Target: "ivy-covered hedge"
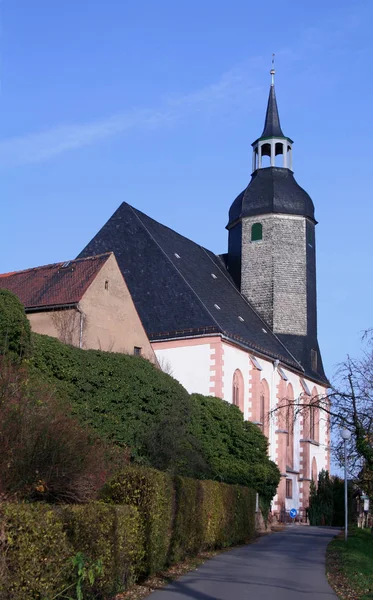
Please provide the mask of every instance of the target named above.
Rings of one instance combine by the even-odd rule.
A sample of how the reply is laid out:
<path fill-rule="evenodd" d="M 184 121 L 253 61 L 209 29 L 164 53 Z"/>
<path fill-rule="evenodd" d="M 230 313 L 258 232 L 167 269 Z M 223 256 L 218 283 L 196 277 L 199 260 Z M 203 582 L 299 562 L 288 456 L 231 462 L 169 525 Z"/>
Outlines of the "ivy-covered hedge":
<path fill-rule="evenodd" d="M 61 396 L 68 399 L 72 406 L 73 412 L 79 419 L 81 423 L 94 428 L 103 439 L 121 446 L 130 448 L 134 460 L 161 469 L 174 469 L 185 460 L 188 443 L 186 426 L 190 417 L 191 405 L 190 396 L 180 383 L 143 358 L 129 355 L 91 350 L 84 350 L 63 344 L 56 339 L 44 335 L 32 334 L 33 350 L 30 366 L 31 373 L 38 378 L 53 384 Z M 162 440 L 158 439 L 158 432 L 162 432 Z"/>
<path fill-rule="evenodd" d="M 131 456 L 136 463 L 154 467 L 172 474 L 247 486 L 259 492 L 264 504 L 268 507 L 281 477 L 278 468 L 269 458 L 267 452 L 267 440 L 257 426 L 244 420 L 240 409 L 218 398 L 196 394 L 190 396 L 178 382 L 141 357 L 90 350 L 82 350 L 63 344 L 54 338 L 33 334 L 33 355 L 31 361 L 31 371 L 37 378 L 46 380 L 54 385 L 60 393 L 70 401 L 73 411 L 82 423 L 94 428 L 101 437 L 118 445 L 130 448 Z"/>
<path fill-rule="evenodd" d="M 197 394 L 192 394 L 191 399 L 193 406 L 191 429 L 193 435 L 199 442 L 208 470 L 213 478 L 226 483 L 244 485 L 258 491 L 263 503 L 263 508 L 268 507 L 276 491 L 280 478 L 279 468 L 269 458 L 267 452 L 268 441 L 256 425 L 243 419 L 243 415 L 239 408 L 219 398 Z"/>
<path fill-rule="evenodd" d="M 31 340 L 31 327 L 26 315 L 24 307 L 16 295 L 5 289 L 0 289 L 0 354 L 8 353 L 15 360 L 26 357 L 30 354 Z"/>

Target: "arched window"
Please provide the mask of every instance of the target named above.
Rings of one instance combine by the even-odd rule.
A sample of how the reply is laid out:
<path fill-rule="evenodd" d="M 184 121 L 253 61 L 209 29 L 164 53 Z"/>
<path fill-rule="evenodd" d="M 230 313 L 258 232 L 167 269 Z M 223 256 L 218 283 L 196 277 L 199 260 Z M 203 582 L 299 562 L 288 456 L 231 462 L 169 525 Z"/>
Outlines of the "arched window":
<path fill-rule="evenodd" d="M 312 398 L 310 402 L 310 434 L 309 436 L 311 440 L 318 442 L 319 440 L 320 416 L 319 415 L 320 413 L 318 403 L 318 392 L 315 386 L 312 391 Z"/>
<path fill-rule="evenodd" d="M 269 387 L 265 379 L 262 380 L 260 384 L 259 403 L 259 415 L 258 413 L 259 421 L 259 426 L 264 434 L 268 437 L 269 431 Z"/>
<path fill-rule="evenodd" d="M 244 412 L 244 382 L 242 374 L 240 370 L 236 369 L 233 376 L 232 397 L 232 403 L 240 408 L 241 411 Z"/>
<path fill-rule="evenodd" d="M 318 474 L 317 465 L 315 457 L 313 457 L 312 464 L 311 473 L 311 477 L 317 487 L 318 479 Z"/>
<path fill-rule="evenodd" d="M 257 241 L 262 240 L 262 224 L 260 223 L 254 223 L 251 228 L 251 241 Z"/>
<path fill-rule="evenodd" d="M 288 384 L 287 388 L 286 397 L 287 404 L 286 415 L 286 428 L 287 432 L 286 437 L 286 466 L 293 469 L 294 453 L 294 396 L 292 384 Z"/>

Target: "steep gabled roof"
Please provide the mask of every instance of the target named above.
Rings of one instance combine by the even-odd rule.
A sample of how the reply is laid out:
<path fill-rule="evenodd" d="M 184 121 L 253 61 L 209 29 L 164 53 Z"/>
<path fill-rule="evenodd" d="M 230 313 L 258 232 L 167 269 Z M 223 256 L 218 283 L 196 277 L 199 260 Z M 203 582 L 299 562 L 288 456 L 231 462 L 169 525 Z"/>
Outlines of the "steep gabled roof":
<path fill-rule="evenodd" d="M 283 362 L 301 371 L 301 366 L 280 341 L 268 328 L 237 288 L 219 258 L 211 252 L 159 223 L 124 202 L 99 232 L 80 254 L 79 258 L 109 251 L 114 252 L 120 269 L 125 279 L 140 317 L 150 340 L 165 340 L 170 338 L 220 333 L 249 349 Z"/>
<path fill-rule="evenodd" d="M 24 305 L 26 309 L 40 309 L 55 306 L 69 305 L 78 303 L 112 253 L 106 253 L 101 255 L 43 266 L 26 270 L 0 275 L 0 288 L 6 289 L 14 293 Z"/>

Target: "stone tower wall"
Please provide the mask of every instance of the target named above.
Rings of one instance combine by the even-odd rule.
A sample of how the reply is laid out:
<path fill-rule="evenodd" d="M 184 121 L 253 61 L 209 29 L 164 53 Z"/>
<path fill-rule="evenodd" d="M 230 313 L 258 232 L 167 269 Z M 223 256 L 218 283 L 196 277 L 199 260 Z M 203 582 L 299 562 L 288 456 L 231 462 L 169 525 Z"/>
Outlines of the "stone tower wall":
<path fill-rule="evenodd" d="M 246 296 L 263 319 L 268 323 L 275 333 L 291 334 L 302 336 L 307 335 L 307 271 L 306 248 L 306 218 L 298 216 L 274 214 L 243 218 L 242 243 L 241 291 Z M 251 241 L 251 228 L 254 223 L 261 223 L 263 228 L 263 239 L 258 241 Z"/>

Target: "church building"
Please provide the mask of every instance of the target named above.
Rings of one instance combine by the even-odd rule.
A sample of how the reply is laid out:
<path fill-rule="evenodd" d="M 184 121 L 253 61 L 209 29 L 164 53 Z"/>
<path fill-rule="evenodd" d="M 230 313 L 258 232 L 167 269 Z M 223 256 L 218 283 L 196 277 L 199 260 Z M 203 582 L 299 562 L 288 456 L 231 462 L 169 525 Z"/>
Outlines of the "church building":
<path fill-rule="evenodd" d="M 263 133 L 253 142 L 252 173 L 248 187 L 230 204 L 228 224 L 228 253 L 219 256 L 159 223 L 127 203 L 123 203 L 77 258 L 83 258 L 113 252 L 152 347 L 161 365 L 166 365 L 188 391 L 220 397 L 240 408 L 245 418 L 256 423 L 268 438 L 270 457 L 279 465 L 281 480 L 272 508 L 275 513 L 294 508 L 304 511 L 308 506 L 311 479 L 317 480 L 320 469 L 329 469 L 329 427 L 316 408 L 311 407 L 294 420 L 297 404 L 325 394 L 328 387 L 317 339 L 315 234 L 316 223 L 312 199 L 294 180 L 292 154 L 293 141 L 282 132 L 275 93 L 273 70 Z"/>

